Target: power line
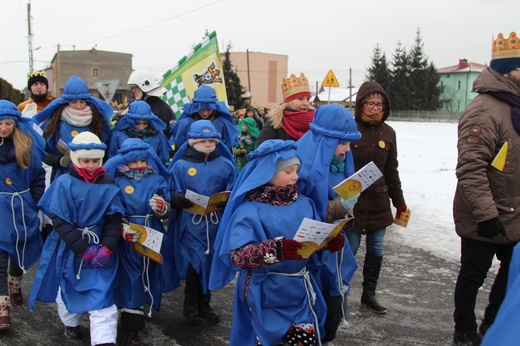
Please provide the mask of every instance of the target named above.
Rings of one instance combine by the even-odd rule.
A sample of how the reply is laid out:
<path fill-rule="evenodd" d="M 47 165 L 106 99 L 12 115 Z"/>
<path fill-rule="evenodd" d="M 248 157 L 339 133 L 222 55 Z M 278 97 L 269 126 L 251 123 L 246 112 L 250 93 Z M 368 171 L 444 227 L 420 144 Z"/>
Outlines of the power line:
<path fill-rule="evenodd" d="M 216 4 L 225 1 L 223 0 L 218 0 L 209 4 L 201 6 L 192 10 L 188 11 L 161 21 L 137 28 L 130 31 L 105 37 L 99 39 L 86 41 L 73 44 L 65 44 L 71 46 L 97 42 L 115 38 L 123 36 L 155 26 L 165 23 L 184 16 L 198 11 L 205 8 L 210 7 Z"/>

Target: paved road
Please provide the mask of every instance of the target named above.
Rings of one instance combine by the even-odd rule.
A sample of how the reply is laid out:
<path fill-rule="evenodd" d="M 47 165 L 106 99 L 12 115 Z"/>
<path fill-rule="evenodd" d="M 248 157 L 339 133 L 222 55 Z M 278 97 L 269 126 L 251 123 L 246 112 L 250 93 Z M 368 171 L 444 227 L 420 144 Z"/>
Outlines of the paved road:
<path fill-rule="evenodd" d="M 441 259 L 423 251 L 399 245 L 397 237 L 388 231 L 383 269 L 381 274 L 379 296 L 380 300 L 390 311 L 385 315 L 377 315 L 361 308 L 359 303 L 361 292 L 361 272 L 357 272 L 353 279 L 350 299 L 349 326 L 341 328 L 337 339 L 332 342 L 333 346 L 412 345 L 450 345 L 453 331 L 452 313 L 453 301 L 453 290 L 459 264 Z M 141 338 L 150 345 L 180 345 L 184 346 L 199 345 L 221 346 L 229 344 L 233 291 L 235 286 L 231 285 L 213 294 L 215 310 L 221 315 L 221 323 L 217 325 L 189 326 L 182 317 L 183 292 L 181 288 L 164 296 L 161 311 L 153 313 L 152 318 L 148 320 L 146 329 Z M 63 334 L 63 328 L 58 318 L 54 304 L 38 304 L 37 311 L 32 313 L 26 304 L 12 308 L 12 330 L 6 333 L 0 334 L 0 345 L 89 345 L 88 330 L 88 317 L 84 319 L 82 326 L 85 337 L 80 342 L 67 339 Z M 477 316 L 482 316 L 491 283 L 488 278 L 479 296 Z M 28 295 L 35 267 L 31 269 L 23 281 L 24 294 Z M 358 253 L 359 260 L 362 264 L 364 253 Z"/>

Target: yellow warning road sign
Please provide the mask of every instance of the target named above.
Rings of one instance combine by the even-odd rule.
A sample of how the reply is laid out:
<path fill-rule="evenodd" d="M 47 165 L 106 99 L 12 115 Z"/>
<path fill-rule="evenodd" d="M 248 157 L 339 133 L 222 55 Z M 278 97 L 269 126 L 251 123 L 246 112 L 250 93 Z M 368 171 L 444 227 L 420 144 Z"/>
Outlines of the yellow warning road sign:
<path fill-rule="evenodd" d="M 340 86 L 338 81 L 332 70 L 329 70 L 329 71 L 326 76 L 321 85 L 323 87 L 338 87 Z"/>

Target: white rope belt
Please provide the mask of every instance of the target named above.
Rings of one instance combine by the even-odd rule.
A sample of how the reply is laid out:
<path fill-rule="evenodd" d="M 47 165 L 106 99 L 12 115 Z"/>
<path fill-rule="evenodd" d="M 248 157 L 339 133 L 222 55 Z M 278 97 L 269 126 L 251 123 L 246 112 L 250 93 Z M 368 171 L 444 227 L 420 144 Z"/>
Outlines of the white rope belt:
<path fill-rule="evenodd" d="M 99 236 L 94 232 L 89 230 L 95 226 L 86 226 L 88 227 L 81 228 L 77 228 L 78 230 L 82 232 L 82 238 L 86 240 L 89 245 L 92 243 L 96 245 L 99 244 Z M 80 280 L 81 278 L 80 274 L 83 266 L 84 259 L 82 257 L 76 278 L 76 279 Z"/>
<path fill-rule="evenodd" d="M 23 273 L 26 273 L 26 270 L 23 265 L 25 258 L 25 250 L 27 239 L 27 229 L 25 220 L 24 201 L 20 194 L 26 193 L 30 191 L 30 188 L 20 192 L 15 192 L 11 193 L 7 192 L 0 192 L 0 194 L 11 195 L 11 208 L 12 214 L 13 224 L 16 234 L 16 242 L 15 246 L 18 264 L 23 271 Z M 21 256 L 18 249 L 18 245 L 20 240 L 19 230 L 16 224 L 16 216 L 15 212 L 14 203 L 15 197 L 19 197 L 21 204 L 21 210 L 22 220 L 24 231 L 24 244 L 22 250 Z"/>
<path fill-rule="evenodd" d="M 209 226 L 209 222 L 210 222 L 216 226 L 219 222 L 219 218 L 216 212 L 213 212 L 209 214 L 210 215 L 210 219 L 208 222 L 208 215 L 203 216 L 198 214 L 194 214 L 192 218 L 192 223 L 195 225 L 199 225 L 204 217 L 206 224 L 206 234 L 207 250 L 205 251 L 205 255 L 209 255 L 210 253 L 210 245 Z M 197 216 L 199 216 L 199 220 L 197 222 L 196 220 Z"/>
<path fill-rule="evenodd" d="M 316 301 L 316 294 L 312 285 L 309 273 L 305 267 L 296 273 L 288 273 L 274 272 L 270 271 L 269 274 L 272 275 L 278 275 L 292 277 L 302 277 L 304 281 L 305 290 L 306 290 L 308 304 L 314 318 L 319 344 L 321 346 L 321 337 L 319 329 L 319 321 L 315 311 L 314 311 L 313 307 Z"/>
<path fill-rule="evenodd" d="M 152 214 L 148 214 L 144 215 L 130 215 L 127 217 L 132 218 L 143 218 L 145 219 L 144 226 L 149 227 L 150 227 L 150 218 L 154 215 Z"/>

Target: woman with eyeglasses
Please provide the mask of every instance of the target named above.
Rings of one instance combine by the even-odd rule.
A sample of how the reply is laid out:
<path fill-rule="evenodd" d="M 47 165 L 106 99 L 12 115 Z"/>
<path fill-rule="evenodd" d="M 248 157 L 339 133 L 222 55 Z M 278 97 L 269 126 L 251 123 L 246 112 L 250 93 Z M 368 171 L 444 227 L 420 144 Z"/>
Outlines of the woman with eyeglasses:
<path fill-rule="evenodd" d="M 376 300 L 375 293 L 383 258 L 383 245 L 386 228 L 394 222 L 390 201 L 397 210 L 396 219 L 407 209 L 401 185 L 398 168 L 396 134 L 392 127 L 385 123 L 390 111 L 388 97 L 383 87 L 375 82 L 364 82 L 358 92 L 355 107 L 355 120 L 362 135 L 360 140 L 350 143 L 356 172 L 372 160 L 383 174 L 380 179 L 361 193 L 353 209 L 354 221 L 352 228 L 347 231 L 347 237 L 353 253 L 355 256 L 359 248 L 362 235 L 366 235 L 366 253 L 363 268 L 363 293 L 361 299 L 362 306 L 366 307 L 379 314 L 385 314 L 388 310 Z"/>

